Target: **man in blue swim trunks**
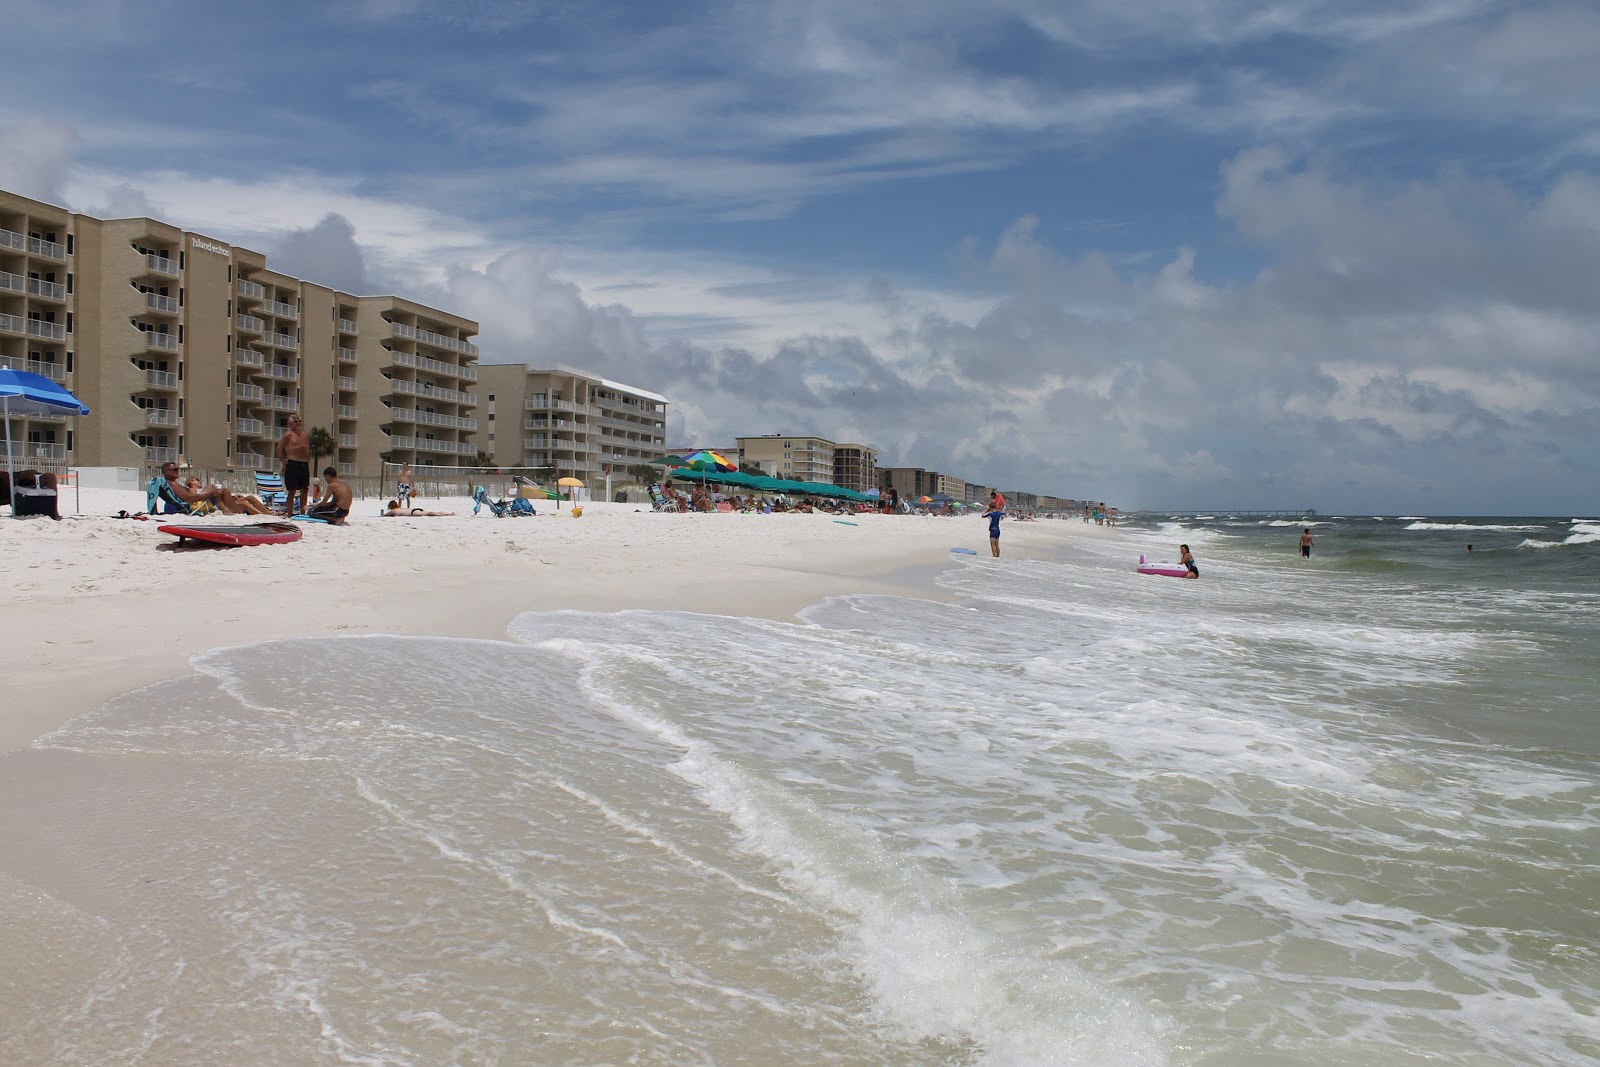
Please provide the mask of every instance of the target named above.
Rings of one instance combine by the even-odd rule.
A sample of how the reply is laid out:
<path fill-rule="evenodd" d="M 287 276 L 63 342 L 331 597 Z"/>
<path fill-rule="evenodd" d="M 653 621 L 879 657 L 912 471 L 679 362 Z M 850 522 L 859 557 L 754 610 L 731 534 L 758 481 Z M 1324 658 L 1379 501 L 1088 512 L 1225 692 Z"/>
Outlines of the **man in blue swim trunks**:
<path fill-rule="evenodd" d="M 999 541 L 1000 537 L 1000 523 L 1005 513 L 1005 499 L 996 489 L 992 494 L 988 510 L 984 513 L 984 517 L 989 519 L 990 526 L 989 533 L 992 555 L 998 559 L 1000 555 Z"/>

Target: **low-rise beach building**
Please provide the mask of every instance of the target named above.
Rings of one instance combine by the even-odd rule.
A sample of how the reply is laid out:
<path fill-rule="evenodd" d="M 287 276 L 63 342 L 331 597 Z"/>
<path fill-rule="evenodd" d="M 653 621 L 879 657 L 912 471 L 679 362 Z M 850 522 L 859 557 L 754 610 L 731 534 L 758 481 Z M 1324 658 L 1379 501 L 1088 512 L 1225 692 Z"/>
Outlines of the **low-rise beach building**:
<path fill-rule="evenodd" d="M 827 483 L 833 481 L 835 445 L 832 441 L 820 437 L 783 434 L 769 434 L 752 437 L 738 437 L 736 443 L 742 464 L 759 466 L 770 477 Z"/>
<path fill-rule="evenodd" d="M 544 482 L 572 476 L 591 484 L 604 479 L 607 473 L 639 465 L 664 454 L 668 399 L 648 390 L 611 381 L 594 374 L 565 367 L 538 368 L 523 364 L 486 364 L 479 367 L 480 389 L 484 396 L 481 447 L 498 468 L 534 467 L 533 476 Z"/>

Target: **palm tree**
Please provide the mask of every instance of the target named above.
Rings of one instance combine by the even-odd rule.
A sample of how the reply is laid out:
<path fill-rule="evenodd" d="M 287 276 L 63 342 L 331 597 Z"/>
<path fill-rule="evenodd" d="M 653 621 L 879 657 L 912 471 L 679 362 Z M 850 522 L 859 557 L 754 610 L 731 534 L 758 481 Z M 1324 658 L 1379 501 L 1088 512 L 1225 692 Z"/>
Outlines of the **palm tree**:
<path fill-rule="evenodd" d="M 337 446 L 336 438 L 325 428 L 317 427 L 309 430 L 307 436 L 311 461 L 311 468 L 313 472 L 318 471 L 320 458 L 325 455 L 332 455 L 336 452 Z"/>

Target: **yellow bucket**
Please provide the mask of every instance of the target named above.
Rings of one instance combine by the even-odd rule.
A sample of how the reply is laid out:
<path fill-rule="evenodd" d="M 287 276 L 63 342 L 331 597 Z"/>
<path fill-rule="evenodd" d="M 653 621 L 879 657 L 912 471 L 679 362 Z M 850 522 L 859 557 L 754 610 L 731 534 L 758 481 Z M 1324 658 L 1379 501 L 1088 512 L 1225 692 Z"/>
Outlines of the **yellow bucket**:
<path fill-rule="evenodd" d="M 584 508 L 580 505 L 575 505 L 571 511 L 572 517 L 576 518 L 581 517 Z"/>

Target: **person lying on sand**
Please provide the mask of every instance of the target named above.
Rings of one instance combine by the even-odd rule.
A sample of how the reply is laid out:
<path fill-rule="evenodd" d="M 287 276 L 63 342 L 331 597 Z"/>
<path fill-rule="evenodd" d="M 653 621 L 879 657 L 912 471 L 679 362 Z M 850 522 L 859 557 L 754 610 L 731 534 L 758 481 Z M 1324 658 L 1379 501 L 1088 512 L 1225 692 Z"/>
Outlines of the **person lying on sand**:
<path fill-rule="evenodd" d="M 420 508 L 404 508 L 398 500 L 392 498 L 381 515 L 385 517 L 437 517 L 450 516 L 457 513 L 442 511 L 431 511 Z"/>

